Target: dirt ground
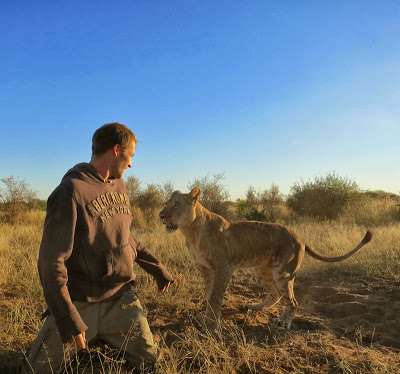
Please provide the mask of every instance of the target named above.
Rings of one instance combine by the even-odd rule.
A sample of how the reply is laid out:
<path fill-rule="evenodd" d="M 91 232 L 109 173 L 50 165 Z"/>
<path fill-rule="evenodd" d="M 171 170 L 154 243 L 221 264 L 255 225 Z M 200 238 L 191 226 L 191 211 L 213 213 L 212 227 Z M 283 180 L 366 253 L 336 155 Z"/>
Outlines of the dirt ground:
<path fill-rule="evenodd" d="M 371 278 L 345 276 L 328 270 L 326 273 L 318 272 L 299 273 L 295 282 L 295 297 L 300 304 L 292 324 L 292 331 L 328 331 L 337 337 L 350 337 L 362 334 L 364 344 L 400 349 L 400 282 Z M 230 315 L 237 320 L 242 320 L 244 325 L 259 325 L 260 329 L 268 322 L 270 316 L 277 316 L 283 307 L 279 305 L 270 310 L 261 312 L 253 311 L 249 312 L 242 308 L 256 295 L 262 295 L 263 291 L 253 277 L 246 286 L 244 280 L 246 272 L 242 272 L 231 284 L 225 303 L 224 317 L 228 319 Z"/>
<path fill-rule="evenodd" d="M 299 277 L 297 292 L 300 301 L 299 318 L 294 323 L 294 328 L 303 329 L 316 329 L 321 330 L 325 327 L 337 337 L 362 335 L 363 344 L 400 349 L 400 282 L 394 282 L 386 280 L 360 277 L 344 277 L 331 272 L 323 275 L 319 274 L 318 278 L 314 279 L 312 275 L 305 274 Z M 311 321 L 315 318 L 319 318 L 316 322 Z"/>
<path fill-rule="evenodd" d="M 295 283 L 295 296 L 299 304 L 297 312 L 293 320 L 291 330 L 304 332 L 311 331 L 329 332 L 337 338 L 347 337 L 351 338 L 357 336 L 365 344 L 369 346 L 384 347 L 400 349 L 400 283 L 382 279 L 359 277 L 353 277 L 329 271 L 324 273 L 320 272 L 312 272 L 300 273 L 297 277 Z M 268 310 L 260 311 L 249 310 L 246 306 L 257 298 L 261 300 L 264 291 L 255 278 L 249 271 L 238 270 L 234 276 L 226 294 L 222 312 L 222 318 L 224 322 L 234 321 L 248 333 L 265 331 L 271 317 L 276 317 L 283 309 L 282 305 L 278 305 Z M 149 319 L 151 325 L 162 330 L 164 326 L 169 326 L 170 316 L 158 316 L 153 318 L 150 314 Z M 176 325 L 182 328 L 187 324 L 182 321 L 177 321 Z"/>
<path fill-rule="evenodd" d="M 252 301 L 261 300 L 264 291 L 250 271 L 241 269 L 235 273 L 226 295 L 222 311 L 222 320 L 225 325 L 233 324 L 242 329 L 247 340 L 255 343 L 268 342 L 269 346 L 279 352 L 299 358 L 294 365 L 300 365 L 297 370 L 290 367 L 272 372 L 277 373 L 297 372 L 302 373 L 379 373 L 383 372 L 400 373 L 400 282 L 374 278 L 346 275 L 332 271 L 302 272 L 297 276 L 295 284 L 295 295 L 299 305 L 290 331 L 269 324 L 270 319 L 278 316 L 283 309 L 280 304 L 268 310 L 260 311 L 248 310 L 247 305 Z M 151 327 L 167 333 L 166 344 L 171 345 L 182 334 L 190 328 L 183 316 L 171 324 L 171 316 L 153 316 L 149 315 Z M 377 369 L 363 360 L 363 353 L 359 354 L 363 347 L 367 347 L 369 352 L 376 352 L 377 361 L 386 355 L 394 357 L 394 370 L 392 358 L 389 370 Z M 333 362 L 337 360 L 337 356 L 346 357 L 354 364 L 353 368 L 338 370 L 338 365 Z M 258 373 L 271 373 L 271 368 L 264 368 L 261 361 L 255 365 Z M 305 360 L 303 356 L 307 354 L 315 358 Z M 321 365 L 313 363 L 313 359 L 323 361 Z M 305 339 L 309 345 L 305 351 L 304 343 Z M 237 373 L 246 373 L 246 370 L 238 370 Z M 299 344 L 297 337 L 301 337 Z"/>

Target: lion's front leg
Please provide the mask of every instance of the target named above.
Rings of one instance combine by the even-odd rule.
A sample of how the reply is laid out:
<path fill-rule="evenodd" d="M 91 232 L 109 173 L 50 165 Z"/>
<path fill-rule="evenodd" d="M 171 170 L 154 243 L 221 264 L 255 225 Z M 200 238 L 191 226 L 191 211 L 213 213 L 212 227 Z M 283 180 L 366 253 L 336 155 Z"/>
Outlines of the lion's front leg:
<path fill-rule="evenodd" d="M 201 273 L 203 278 L 204 284 L 205 299 L 207 302 L 211 294 L 212 287 L 214 276 L 214 272 L 212 269 L 208 268 L 203 265 L 197 264 L 197 267 Z"/>
<path fill-rule="evenodd" d="M 208 298 L 207 305 L 205 313 L 205 322 L 208 328 L 215 329 L 219 323 L 220 317 L 222 304 L 225 293 L 234 270 L 234 268 L 226 264 L 222 264 L 215 269 L 215 270 L 210 294 Z"/>

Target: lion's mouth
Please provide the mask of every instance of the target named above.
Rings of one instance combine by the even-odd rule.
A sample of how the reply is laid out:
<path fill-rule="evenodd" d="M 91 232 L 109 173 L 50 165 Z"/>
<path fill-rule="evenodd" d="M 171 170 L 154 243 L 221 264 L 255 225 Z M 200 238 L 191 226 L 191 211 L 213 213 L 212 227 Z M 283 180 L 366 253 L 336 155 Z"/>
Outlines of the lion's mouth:
<path fill-rule="evenodd" d="M 172 231 L 176 231 L 178 228 L 179 227 L 175 224 L 173 223 L 170 223 L 166 224 L 166 230 L 172 232 Z"/>

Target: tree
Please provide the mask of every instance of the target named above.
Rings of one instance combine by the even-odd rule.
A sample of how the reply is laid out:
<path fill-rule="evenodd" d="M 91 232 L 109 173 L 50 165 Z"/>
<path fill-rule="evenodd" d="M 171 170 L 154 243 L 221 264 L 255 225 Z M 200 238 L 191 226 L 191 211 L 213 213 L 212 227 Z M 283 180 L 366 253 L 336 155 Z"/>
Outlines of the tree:
<path fill-rule="evenodd" d="M 37 201 L 36 192 L 32 190 L 30 186 L 25 179 L 19 179 L 12 176 L 0 179 L 1 182 L 5 184 L 6 188 L 0 189 L 1 209 L 3 213 L 3 217 L 6 222 L 13 224 L 21 220 L 26 213 L 36 207 L 35 206 L 35 202 Z"/>

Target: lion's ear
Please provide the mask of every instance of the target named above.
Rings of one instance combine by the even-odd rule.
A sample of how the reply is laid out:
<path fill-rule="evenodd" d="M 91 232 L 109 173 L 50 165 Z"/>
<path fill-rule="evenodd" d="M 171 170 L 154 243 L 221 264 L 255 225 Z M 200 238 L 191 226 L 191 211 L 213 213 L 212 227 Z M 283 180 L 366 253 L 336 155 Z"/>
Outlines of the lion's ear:
<path fill-rule="evenodd" d="M 195 201 L 197 202 L 199 199 L 201 195 L 201 191 L 199 187 L 194 187 L 190 193 L 189 194 L 190 198 Z"/>
<path fill-rule="evenodd" d="M 182 194 L 181 193 L 181 191 L 179 190 L 177 190 L 173 192 L 172 195 Z"/>

